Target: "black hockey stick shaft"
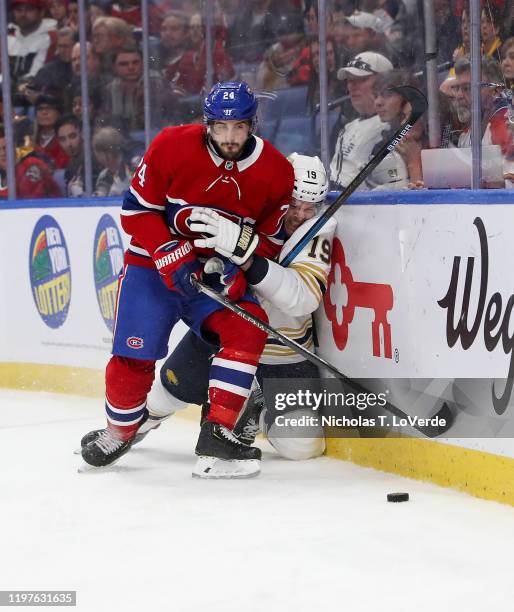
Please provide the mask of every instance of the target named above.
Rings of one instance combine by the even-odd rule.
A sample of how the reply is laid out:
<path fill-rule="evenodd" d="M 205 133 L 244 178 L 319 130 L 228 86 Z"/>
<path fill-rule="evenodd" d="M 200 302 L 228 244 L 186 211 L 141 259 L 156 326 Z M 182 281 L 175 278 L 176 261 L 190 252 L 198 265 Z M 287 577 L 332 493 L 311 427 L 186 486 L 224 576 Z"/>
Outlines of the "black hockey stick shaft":
<path fill-rule="evenodd" d="M 356 392 L 368 394 L 368 390 L 355 380 L 351 379 L 331 364 L 286 336 L 240 306 L 232 302 L 207 285 L 191 276 L 191 283 L 200 291 L 218 303 L 224 306 L 245 320 L 251 323 L 293 350 L 318 367 L 323 367 L 330 371 L 333 375 L 342 380 Z M 445 426 L 441 425 L 441 430 L 430 427 L 413 425 L 419 432 L 428 437 L 434 437 L 446 431 L 453 421 L 453 415 L 445 402 L 441 408 L 432 418 L 437 418 L 445 421 Z M 384 408 L 393 415 L 399 418 L 408 419 L 409 415 L 389 402 L 385 403 Z"/>
<path fill-rule="evenodd" d="M 413 86 L 400 86 L 391 89 L 406 99 L 411 104 L 411 112 L 408 118 L 383 145 L 379 150 L 320 217 L 299 241 L 286 257 L 282 260 L 281 265 L 287 267 L 305 246 L 337 211 L 341 206 L 369 175 L 404 138 L 416 122 L 426 111 L 428 104 L 427 100 L 423 93 Z"/>

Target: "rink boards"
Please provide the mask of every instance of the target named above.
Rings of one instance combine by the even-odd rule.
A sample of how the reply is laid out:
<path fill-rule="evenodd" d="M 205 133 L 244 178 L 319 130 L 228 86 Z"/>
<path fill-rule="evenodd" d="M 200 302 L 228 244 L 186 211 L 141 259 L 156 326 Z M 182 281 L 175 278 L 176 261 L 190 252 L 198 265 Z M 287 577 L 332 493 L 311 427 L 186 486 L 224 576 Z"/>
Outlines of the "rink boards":
<path fill-rule="evenodd" d="M 455 427 L 450 440 L 337 438 L 328 441 L 328 454 L 367 465 L 468 490 L 475 495 L 514 503 L 514 457 L 512 392 L 504 379 L 513 375 L 514 329 L 511 313 L 514 302 L 514 283 L 511 272 L 514 249 L 510 228 L 514 225 L 514 195 L 504 190 L 491 192 L 420 192 L 404 194 L 359 194 L 337 214 L 338 226 L 334 243 L 332 270 L 323 308 L 316 314 L 321 355 L 350 376 L 377 380 L 377 384 L 389 384 L 395 401 L 416 403 L 414 382 L 409 396 L 402 395 L 407 380 L 430 379 L 434 403 L 443 398 L 457 407 Z M 126 241 L 119 223 L 119 199 L 5 203 L 0 212 L 1 256 L 0 273 L 0 386 L 101 396 L 103 392 L 103 369 L 110 353 L 117 278 Z"/>

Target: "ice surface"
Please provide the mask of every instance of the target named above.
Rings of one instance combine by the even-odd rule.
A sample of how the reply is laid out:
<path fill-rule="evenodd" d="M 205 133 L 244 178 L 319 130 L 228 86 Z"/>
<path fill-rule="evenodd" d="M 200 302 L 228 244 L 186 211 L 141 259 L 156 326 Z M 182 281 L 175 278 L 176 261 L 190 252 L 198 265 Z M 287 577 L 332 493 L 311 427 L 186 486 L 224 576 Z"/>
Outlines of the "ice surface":
<path fill-rule="evenodd" d="M 161 612 L 302 611 L 335 610 L 358 612 L 409 611 L 446 612 L 511 610 L 513 605 L 512 556 L 514 548 L 514 509 L 448 490 L 326 458 L 299 463 L 282 460 L 263 441 L 264 459 L 261 477 L 242 481 L 204 481 L 191 478 L 197 429 L 195 423 L 173 416 L 106 473 L 77 474 L 81 459 L 73 454 L 82 434 L 103 424 L 102 402 L 68 396 L 0 390 L 0 589 L 77 589 L 78 611 Z M 412 501 L 401 504 L 386 503 L 386 493 L 394 491 L 409 491 Z"/>

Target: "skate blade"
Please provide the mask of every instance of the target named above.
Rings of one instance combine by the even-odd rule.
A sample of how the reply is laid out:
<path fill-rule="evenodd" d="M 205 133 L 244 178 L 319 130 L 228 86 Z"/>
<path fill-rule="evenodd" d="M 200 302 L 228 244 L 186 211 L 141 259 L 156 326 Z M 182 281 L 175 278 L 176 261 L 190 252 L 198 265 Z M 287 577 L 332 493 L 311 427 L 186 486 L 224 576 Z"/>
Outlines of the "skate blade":
<path fill-rule="evenodd" d="M 116 472 L 124 469 L 123 467 L 118 465 L 118 461 L 123 455 L 107 465 L 103 466 L 95 466 L 91 465 L 84 461 L 82 463 L 77 469 L 77 472 L 80 474 L 98 473 L 109 472 Z"/>
<path fill-rule="evenodd" d="M 213 457 L 203 456 L 199 456 L 192 473 L 193 478 L 212 479 L 221 479 L 250 478 L 258 476 L 260 472 L 260 460 L 224 460 Z"/>
<path fill-rule="evenodd" d="M 84 462 L 78 467 L 77 472 L 80 474 L 99 473 L 111 471 L 114 464 L 112 463 L 106 466 L 94 466 L 90 465 Z"/>

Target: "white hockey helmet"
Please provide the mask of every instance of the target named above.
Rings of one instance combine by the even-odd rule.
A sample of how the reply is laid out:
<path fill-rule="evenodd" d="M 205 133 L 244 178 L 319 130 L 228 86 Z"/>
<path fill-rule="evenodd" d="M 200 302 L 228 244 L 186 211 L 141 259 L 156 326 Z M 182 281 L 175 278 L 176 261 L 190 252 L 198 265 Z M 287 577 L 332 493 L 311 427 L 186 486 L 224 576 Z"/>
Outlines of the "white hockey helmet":
<path fill-rule="evenodd" d="M 319 204 L 323 202 L 328 192 L 329 185 L 326 172 L 322 162 L 317 156 L 312 157 L 299 154 L 295 152 L 290 155 L 288 159 L 293 166 L 295 176 L 294 180 L 293 197 L 301 201 Z"/>

